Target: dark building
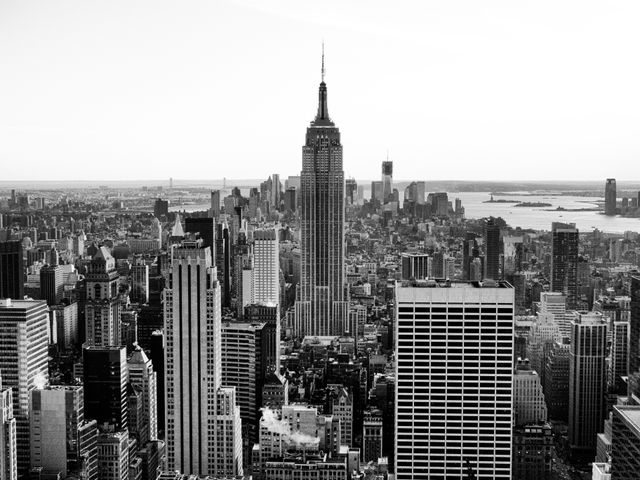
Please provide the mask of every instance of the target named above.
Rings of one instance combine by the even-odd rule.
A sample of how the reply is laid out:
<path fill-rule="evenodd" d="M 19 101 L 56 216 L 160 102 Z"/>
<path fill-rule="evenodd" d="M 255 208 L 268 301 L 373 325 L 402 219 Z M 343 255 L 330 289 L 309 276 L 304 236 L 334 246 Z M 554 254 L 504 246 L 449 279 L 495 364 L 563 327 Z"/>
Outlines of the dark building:
<path fill-rule="evenodd" d="M 463 280 L 470 280 L 470 264 L 473 259 L 479 256 L 479 251 L 476 239 L 476 235 L 472 232 L 466 232 L 462 250 L 463 250 L 463 264 L 462 268 L 463 272 Z"/>
<path fill-rule="evenodd" d="M 167 217 L 168 216 L 169 208 L 169 203 L 167 200 L 163 200 L 159 198 L 155 201 L 154 208 L 154 215 L 157 219 L 163 216 Z"/>
<path fill-rule="evenodd" d="M 158 430 L 165 430 L 165 397 L 164 393 L 165 389 L 165 366 L 164 356 L 165 350 L 164 335 L 162 330 L 158 330 L 153 332 L 150 338 L 149 358 L 151 359 L 155 371 L 157 375 L 157 414 Z"/>
<path fill-rule="evenodd" d="M 24 280 L 23 249 L 21 241 L 7 241 L 5 242 L 0 242 L 0 298 L 24 299 Z"/>
<path fill-rule="evenodd" d="M 220 216 L 220 190 L 212 190 L 211 193 L 211 214 L 214 219 L 218 219 Z"/>
<path fill-rule="evenodd" d="M 485 278 L 499 281 L 500 246 L 500 229 L 493 219 L 489 219 L 486 223 L 484 229 L 485 257 Z"/>
<path fill-rule="evenodd" d="M 213 253 L 215 250 L 215 243 L 214 218 L 205 218 L 189 217 L 185 219 L 185 231 L 188 233 L 197 233 L 203 241 L 203 247 L 209 247 Z"/>
<path fill-rule="evenodd" d="M 619 405 L 613 407 L 612 426 L 611 453 L 611 478 L 617 480 L 636 480 L 640 471 L 640 405 L 626 406 Z"/>
<path fill-rule="evenodd" d="M 552 245 L 551 268 L 551 291 L 563 293 L 567 298 L 566 306 L 568 310 L 573 310 L 577 308 L 578 298 L 578 264 L 579 242 L 579 231 L 575 228 L 575 224 L 565 224 L 557 222 L 552 222 Z"/>
<path fill-rule="evenodd" d="M 605 190 L 605 214 L 611 216 L 616 215 L 616 204 L 617 200 L 616 185 L 616 180 L 612 178 L 606 179 Z"/>
<path fill-rule="evenodd" d="M 106 423 L 118 430 L 127 428 L 128 424 L 127 392 L 128 378 L 128 369 L 126 357 L 126 347 L 88 347 L 83 350 L 83 379 L 85 394 L 85 417 L 89 419 L 95 419 L 99 426 Z"/>
<path fill-rule="evenodd" d="M 46 300 L 49 306 L 57 305 L 62 300 L 64 292 L 63 275 L 62 268 L 57 265 L 48 265 L 41 268 L 40 273 L 40 298 Z"/>
<path fill-rule="evenodd" d="M 429 255 L 422 253 L 404 253 L 401 255 L 402 269 L 402 280 L 410 280 L 414 279 L 417 280 L 426 279 L 428 276 L 428 269 Z"/>
<path fill-rule="evenodd" d="M 285 209 L 288 211 L 295 211 L 296 209 L 296 191 L 295 187 L 289 187 L 285 192 Z"/>
<path fill-rule="evenodd" d="M 629 360 L 628 364 L 629 382 L 629 394 L 640 395 L 640 276 L 631 276 L 630 291 L 630 318 L 629 341 Z"/>
<path fill-rule="evenodd" d="M 554 448 L 553 432 L 550 424 L 542 424 L 540 425 L 527 425 L 515 428 L 513 440 L 514 445 L 513 450 L 513 467 L 512 476 L 513 480 L 551 480 L 554 476 L 553 462 L 554 458 L 553 452 Z"/>
<path fill-rule="evenodd" d="M 552 420 L 568 422 L 569 397 L 570 346 L 570 344 L 555 343 L 549 351 L 548 355 L 545 360 L 544 390 L 548 411 L 548 417 Z"/>

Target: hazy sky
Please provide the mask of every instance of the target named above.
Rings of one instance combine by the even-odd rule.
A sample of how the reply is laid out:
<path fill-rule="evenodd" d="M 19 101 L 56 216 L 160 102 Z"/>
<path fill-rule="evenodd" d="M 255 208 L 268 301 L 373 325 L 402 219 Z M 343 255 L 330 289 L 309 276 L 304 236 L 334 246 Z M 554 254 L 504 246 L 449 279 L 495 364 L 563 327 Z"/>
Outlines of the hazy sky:
<path fill-rule="evenodd" d="M 640 180 L 640 1 L 414 1 L 239 1 L 1 0 L 0 5 L 0 179 L 59 179 L 261 178 L 275 172 L 285 176 L 299 174 L 305 129 L 316 113 L 322 38 L 325 42 L 330 116 L 341 129 L 346 174 L 358 178 L 377 178 L 388 149 L 397 179 L 508 179 Z"/>

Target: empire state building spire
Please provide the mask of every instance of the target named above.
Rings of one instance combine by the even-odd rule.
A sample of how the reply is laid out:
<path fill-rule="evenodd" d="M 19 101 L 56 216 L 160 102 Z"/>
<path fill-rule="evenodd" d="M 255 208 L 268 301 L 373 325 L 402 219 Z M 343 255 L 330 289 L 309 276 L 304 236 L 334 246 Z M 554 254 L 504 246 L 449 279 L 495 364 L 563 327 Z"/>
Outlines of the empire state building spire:
<path fill-rule="evenodd" d="M 315 119 L 311 124 L 318 126 L 333 125 L 330 118 L 328 113 L 327 98 L 327 90 L 326 85 L 324 79 L 325 75 L 324 54 L 324 42 L 322 48 L 322 56 L 321 77 L 321 81 L 319 89 L 319 98 L 318 111 Z"/>

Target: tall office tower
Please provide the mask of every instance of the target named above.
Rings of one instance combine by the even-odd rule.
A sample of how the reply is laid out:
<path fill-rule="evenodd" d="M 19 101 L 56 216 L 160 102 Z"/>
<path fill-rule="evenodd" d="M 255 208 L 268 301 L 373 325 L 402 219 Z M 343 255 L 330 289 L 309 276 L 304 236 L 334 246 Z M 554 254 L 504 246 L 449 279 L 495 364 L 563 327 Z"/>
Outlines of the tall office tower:
<path fill-rule="evenodd" d="M 62 267 L 58 265 L 45 265 L 40 270 L 40 288 L 41 298 L 45 300 L 49 306 L 57 305 L 62 300 L 64 292 L 63 274 Z"/>
<path fill-rule="evenodd" d="M 212 218 L 217 220 L 220 216 L 220 204 L 221 206 L 220 190 L 211 190 L 211 214 Z"/>
<path fill-rule="evenodd" d="M 578 282 L 577 278 L 578 268 L 579 233 L 574 224 L 565 224 L 557 222 L 552 222 L 552 246 L 551 269 L 551 291 L 564 293 L 567 298 L 566 309 L 573 310 L 577 308 L 578 296 Z"/>
<path fill-rule="evenodd" d="M 471 232 L 465 232 L 465 239 L 462 247 L 463 253 L 463 275 L 462 279 L 466 281 L 471 279 L 470 274 L 470 267 L 471 261 L 475 258 L 479 256 L 479 251 L 476 239 L 475 233 Z"/>
<path fill-rule="evenodd" d="M 546 313 L 538 313 L 536 320 L 532 323 L 527 340 L 526 356 L 529 358 L 532 369 L 536 371 L 539 375 L 541 383 L 544 387 L 545 379 L 545 360 L 554 344 L 562 341 L 562 335 L 557 324 L 555 323 L 553 315 Z"/>
<path fill-rule="evenodd" d="M 627 383 L 625 380 L 628 374 L 629 352 L 629 339 L 630 325 L 628 321 L 613 321 L 611 346 L 610 349 L 610 359 L 608 367 L 607 382 L 607 388 L 608 392 L 624 396 L 627 392 Z"/>
<path fill-rule="evenodd" d="M 149 266 L 142 259 L 138 259 L 135 264 L 131 266 L 130 275 L 130 284 L 131 288 L 130 299 L 133 303 L 146 304 L 149 302 Z"/>
<path fill-rule="evenodd" d="M 129 436 L 126 429 L 120 431 L 99 433 L 97 440 L 98 478 L 101 480 L 129 480 L 129 465 L 130 461 L 129 448 Z"/>
<path fill-rule="evenodd" d="M 371 184 L 371 202 L 375 202 L 376 201 L 382 203 L 383 187 L 382 182 L 380 181 L 372 181 Z"/>
<path fill-rule="evenodd" d="M 221 301 L 223 307 L 230 307 L 231 281 L 231 249 L 229 227 L 226 221 L 216 224 L 215 249 L 211 251 L 215 253 L 215 263 L 217 271 L 217 276 L 221 289 Z"/>
<path fill-rule="evenodd" d="M 17 451 L 16 428 L 16 421 L 13 415 L 13 401 L 11 388 L 5 388 L 2 383 L 2 379 L 0 377 L 0 480 L 17 480 Z"/>
<path fill-rule="evenodd" d="M 640 406 L 636 405 L 618 405 L 613 407 L 611 449 L 611 472 L 610 479 L 631 480 L 638 478 L 638 473 L 640 470 Z"/>
<path fill-rule="evenodd" d="M 529 424 L 535 424 L 547 421 L 547 408 L 539 376 L 537 372 L 531 369 L 529 362 L 525 360 L 518 359 L 514 376 L 513 383 L 515 419 L 516 425 L 521 426 Z"/>
<path fill-rule="evenodd" d="M 24 299 L 24 280 L 23 251 L 22 242 L 17 241 L 10 241 L 0 242 L 0 298 Z"/>
<path fill-rule="evenodd" d="M 159 219 L 163 216 L 168 216 L 169 207 L 169 203 L 167 200 L 163 200 L 159 198 L 155 200 L 154 207 L 154 216 Z"/>
<path fill-rule="evenodd" d="M 616 205 L 617 201 L 616 184 L 616 180 L 612 178 L 606 179 L 605 190 L 605 214 L 611 216 L 616 215 Z"/>
<path fill-rule="evenodd" d="M 284 202 L 286 211 L 294 212 L 296 209 L 296 189 L 293 187 L 288 187 L 285 192 Z"/>
<path fill-rule="evenodd" d="M 3 387 L 11 389 L 13 397 L 13 409 L 16 425 L 18 474 L 23 475 L 28 471 L 30 462 L 29 426 L 29 392 L 35 388 L 40 388 L 48 383 L 48 309 L 45 301 L 0 299 L 0 362 Z"/>
<path fill-rule="evenodd" d="M 424 253 L 401 253 L 401 264 L 402 280 L 420 280 L 428 278 L 429 256 Z"/>
<path fill-rule="evenodd" d="M 185 219 L 185 231 L 188 233 L 197 233 L 203 241 L 202 247 L 209 247 L 213 253 L 215 250 L 215 218 L 189 217 Z"/>
<path fill-rule="evenodd" d="M 628 369 L 629 379 L 628 392 L 629 396 L 633 395 L 640 396 L 640 276 L 636 275 L 631 275 L 630 290 L 630 310 L 629 349 L 629 356 Z"/>
<path fill-rule="evenodd" d="M 261 340 L 263 342 L 261 349 L 262 358 L 260 363 L 263 370 L 259 376 L 264 377 L 270 372 L 280 373 L 280 330 L 279 307 L 272 305 L 256 304 L 246 305 L 244 312 L 244 318 L 246 322 L 257 324 L 263 324 Z"/>
<path fill-rule="evenodd" d="M 358 186 L 356 180 L 352 178 L 345 180 L 345 186 L 346 198 L 347 204 L 352 205 L 357 204 L 357 190 Z"/>
<path fill-rule="evenodd" d="M 91 346 L 83 349 L 83 376 L 85 415 L 87 419 L 95 419 L 99 425 L 107 424 L 118 430 L 126 429 L 128 424 L 127 391 L 127 386 L 129 382 L 129 377 L 126 358 L 126 347 L 105 347 Z"/>
<path fill-rule="evenodd" d="M 272 206 L 278 208 L 280 203 L 281 188 L 281 184 L 279 174 L 272 174 L 272 182 L 271 195 L 270 202 Z"/>
<path fill-rule="evenodd" d="M 222 326 L 221 358 L 222 364 L 222 384 L 228 387 L 235 387 L 242 420 L 243 437 L 253 443 L 258 441 L 258 430 L 259 410 L 263 405 L 262 392 L 266 377 L 273 369 L 273 347 L 275 343 L 275 332 L 267 323 L 225 322 Z"/>
<path fill-rule="evenodd" d="M 131 384 L 138 387 L 142 391 L 143 415 L 141 424 L 142 428 L 138 431 L 138 442 L 142 448 L 148 441 L 154 441 L 158 439 L 158 431 L 157 398 L 158 394 L 157 383 L 157 376 L 151 361 L 140 347 L 137 347 L 128 360 L 129 379 Z"/>
<path fill-rule="evenodd" d="M 393 162 L 388 160 L 382 162 L 382 193 L 383 203 L 389 202 L 391 197 L 393 193 Z"/>
<path fill-rule="evenodd" d="M 86 345 L 93 346 L 117 346 L 121 345 L 120 324 L 120 315 L 121 303 L 118 296 L 118 281 L 119 275 L 115 266 L 115 260 L 111 255 L 106 247 L 102 246 L 93 257 L 88 267 L 86 277 L 86 287 L 87 297 L 85 309 L 86 329 Z"/>
<path fill-rule="evenodd" d="M 472 283 L 404 282 L 396 287 L 396 341 L 395 458 L 397 479 L 436 478 L 445 480 L 465 478 L 470 466 L 477 479 L 511 480 L 513 374 L 514 290 L 506 283 L 490 284 Z"/>
<path fill-rule="evenodd" d="M 59 385 L 32 390 L 30 398 L 30 431 L 31 453 L 31 468 L 42 467 L 48 471 L 62 472 L 62 477 L 66 477 L 69 470 L 76 468 L 82 460 L 80 449 L 81 444 L 79 435 L 84 425 L 84 398 L 82 386 L 67 386 Z"/>
<path fill-rule="evenodd" d="M 279 246 L 277 233 L 275 229 L 263 230 L 256 230 L 254 234 L 252 272 L 251 303 L 257 304 L 274 305 L 279 305 L 280 288 L 279 281 L 280 270 L 279 261 Z"/>
<path fill-rule="evenodd" d="M 151 334 L 150 339 L 149 354 L 157 376 L 157 421 L 158 429 L 164 430 L 165 426 L 165 373 L 164 358 L 165 354 L 164 339 L 164 334 L 162 330 L 156 330 Z"/>
<path fill-rule="evenodd" d="M 484 274 L 487 279 L 499 280 L 500 276 L 499 268 L 500 260 L 500 229 L 493 219 L 489 219 L 485 224 L 484 229 L 485 259 L 485 267 Z"/>
<path fill-rule="evenodd" d="M 323 56 L 322 81 L 319 88 L 319 103 L 316 117 L 307 129 L 306 143 L 303 147 L 303 165 L 301 174 L 301 282 L 296 307 L 297 324 L 302 327 L 298 335 L 341 335 L 346 325 L 348 304 L 345 300 L 344 277 L 344 199 L 344 178 L 340 132 L 329 117 L 327 103 L 327 89 L 324 80 L 324 60 Z"/>
<path fill-rule="evenodd" d="M 607 331 L 607 324 L 600 313 L 575 312 L 571 323 L 572 329 L 570 357 L 569 422 L 569 442 L 572 454 L 592 459 L 595 452 L 597 435 L 602 429 L 605 411 L 606 361 Z"/>
<path fill-rule="evenodd" d="M 383 427 L 382 412 L 377 410 L 364 413 L 362 440 L 362 459 L 364 463 L 373 462 L 377 462 L 379 458 L 383 456 L 382 452 L 383 440 Z"/>
<path fill-rule="evenodd" d="M 173 246 L 171 266 L 167 286 L 164 291 L 165 375 L 166 432 L 168 469 L 196 475 L 242 475 L 242 447 L 240 413 L 235 401 L 235 389 L 221 387 L 221 286 L 217 279 L 216 269 L 212 264 L 210 248 L 201 248 L 196 242 L 184 242 Z"/>
<path fill-rule="evenodd" d="M 544 389 L 546 402 L 548 407 L 548 415 L 550 419 L 564 422 L 568 421 L 569 390 L 570 366 L 570 345 L 567 343 L 556 342 L 550 350 L 545 361 Z"/>

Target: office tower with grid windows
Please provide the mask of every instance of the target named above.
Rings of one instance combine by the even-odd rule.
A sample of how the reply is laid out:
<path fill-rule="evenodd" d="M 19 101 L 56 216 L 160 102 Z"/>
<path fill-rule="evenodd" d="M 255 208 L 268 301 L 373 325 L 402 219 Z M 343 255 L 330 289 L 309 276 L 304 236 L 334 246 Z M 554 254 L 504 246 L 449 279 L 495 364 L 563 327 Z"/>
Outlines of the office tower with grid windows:
<path fill-rule="evenodd" d="M 120 322 L 120 316 L 121 304 L 118 292 L 118 283 L 119 275 L 116 269 L 115 260 L 106 247 L 102 245 L 93 257 L 88 267 L 88 271 L 86 275 L 86 287 L 87 297 L 85 310 L 86 324 L 86 345 L 91 346 L 117 346 L 121 345 Z"/>
<path fill-rule="evenodd" d="M 0 298 L 23 299 L 24 293 L 24 281 L 25 281 L 23 261 L 23 249 L 22 242 L 16 240 L 0 242 Z"/>
<path fill-rule="evenodd" d="M 513 289 L 508 283 L 484 282 L 459 283 L 427 281 L 423 282 L 405 282 L 396 285 L 396 393 L 395 458 L 397 479 L 436 478 L 445 480 L 465 478 L 470 469 L 478 480 L 510 480 L 512 455 L 514 295 Z"/>
<path fill-rule="evenodd" d="M 570 358 L 569 387 L 569 442 L 572 454 L 579 458 L 592 459 L 595 453 L 597 434 L 602 431 L 606 408 L 605 401 L 606 375 L 607 323 L 600 312 L 574 312 L 574 318 L 571 323 L 572 328 Z"/>
<path fill-rule="evenodd" d="M 236 388 L 223 388 L 221 380 L 221 289 L 209 248 L 202 248 L 199 242 L 185 242 L 173 246 L 170 273 L 164 293 L 164 332 L 166 336 L 165 357 L 165 388 L 167 455 L 169 471 L 177 470 L 185 474 L 223 476 L 242 475 L 242 446 L 240 412 L 236 405 Z"/>
<path fill-rule="evenodd" d="M 578 296 L 578 265 L 579 243 L 579 231 L 575 228 L 575 224 L 565 224 L 557 222 L 552 222 L 552 245 L 551 268 L 551 291 L 563 293 L 566 297 L 566 309 L 573 310 L 577 308 Z"/>
<path fill-rule="evenodd" d="M 322 77 L 319 90 L 318 113 L 307 129 L 306 140 L 303 150 L 303 164 L 301 174 L 301 230 L 301 278 L 298 298 L 296 304 L 296 335 L 341 335 L 346 328 L 348 304 L 345 300 L 344 263 L 345 248 L 344 232 L 345 194 L 342 149 L 339 130 L 329 116 L 327 102 L 327 89 L 324 79 L 324 58 L 323 54 Z"/>
<path fill-rule="evenodd" d="M 13 415 L 13 405 L 12 392 L 10 388 L 5 388 L 2 384 L 2 380 L 0 377 L 0 480 L 17 480 L 17 457 L 16 434 L 16 421 Z"/>

